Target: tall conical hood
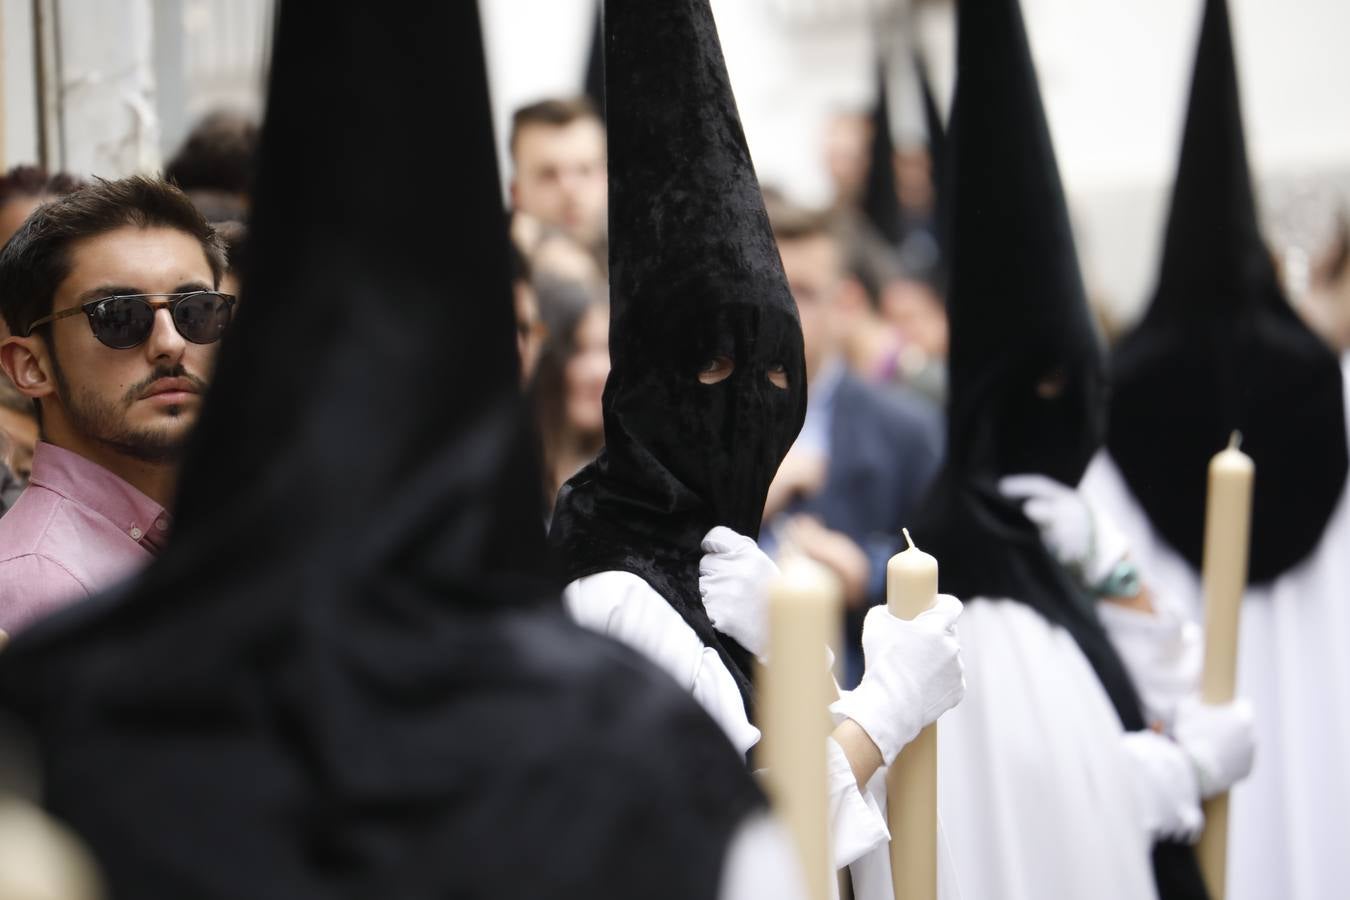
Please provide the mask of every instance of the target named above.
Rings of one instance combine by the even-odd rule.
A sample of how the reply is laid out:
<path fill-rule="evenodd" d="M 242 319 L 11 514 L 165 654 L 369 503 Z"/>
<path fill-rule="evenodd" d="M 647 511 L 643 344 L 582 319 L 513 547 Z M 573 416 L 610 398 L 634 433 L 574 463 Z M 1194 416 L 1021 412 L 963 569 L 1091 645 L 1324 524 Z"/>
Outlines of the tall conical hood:
<path fill-rule="evenodd" d="M 756 536 L 769 484 L 802 425 L 806 396 L 802 335 L 736 109 L 708 0 L 607 0 L 605 14 L 610 189 L 611 369 L 604 396 L 606 446 L 599 459 L 565 486 L 556 509 L 552 538 L 560 546 L 572 577 L 606 569 L 635 570 L 661 591 L 709 646 L 723 646 L 707 621 L 696 587 L 701 537 L 716 524 Z"/>
<path fill-rule="evenodd" d="M 1079 271 L 1069 218 L 1018 0 L 964 0 L 959 5 L 957 86 L 948 139 L 947 183 L 951 188 L 950 294 L 951 340 L 948 459 L 920 514 L 915 538 L 942 561 L 942 589 L 965 598 L 1008 599 L 1026 604 L 1068 632 L 1085 655 L 1127 731 L 1147 727 L 1138 695 L 1125 667 L 1099 622 L 1091 600 L 1046 549 L 1037 530 L 1017 504 L 1000 495 L 998 478 L 1014 473 L 1039 473 L 1075 486 L 1102 441 L 1106 400 L 1103 363 Z M 1193 851 L 1181 844 L 1158 844 L 1153 857 L 1155 880 L 1162 900 L 1205 897 Z"/>
<path fill-rule="evenodd" d="M 904 235 L 895 170 L 895 154 L 886 71 L 884 63 L 879 62 L 877 69 L 877 98 L 872 120 L 873 131 L 869 167 L 863 195 L 863 211 L 880 237 L 893 247 L 900 245 Z"/>
<path fill-rule="evenodd" d="M 588 53 L 583 85 L 585 95 L 591 100 L 603 120 L 605 116 L 605 74 L 604 51 L 604 0 L 596 0 L 596 9 L 590 47 Z"/>
<path fill-rule="evenodd" d="M 927 61 L 922 54 L 915 52 L 914 62 L 921 93 L 931 170 L 931 181 L 933 188 L 933 203 L 932 216 L 937 244 L 937 258 L 927 274 L 928 280 L 945 300 L 948 282 L 947 246 L 950 242 L 950 215 L 948 197 L 951 189 L 947 182 L 947 136 L 943 116 L 934 91 Z"/>
<path fill-rule="evenodd" d="M 254 260 L 243 312 L 222 349 L 214 388 L 185 466 L 177 531 L 165 554 L 129 589 L 25 632 L 0 658 L 0 695 L 41 729 L 49 802 L 95 849 L 117 897 L 291 897 L 605 896 L 714 897 L 730 833 L 760 799 L 738 756 L 693 701 L 626 650 L 567 621 L 552 582 L 541 577 L 543 537 L 514 354 L 510 276 L 476 4 L 286 3 L 280 9 L 254 222 Z M 411 191 L 385 177 L 392 163 L 429 175 Z"/>
<path fill-rule="evenodd" d="M 1342 376 L 1334 354 L 1300 321 L 1283 296 L 1271 256 L 1261 237 L 1248 167 L 1228 11 L 1224 0 L 1206 0 L 1186 123 L 1157 289 L 1141 325 L 1122 340 L 1112 360 L 1115 389 L 1108 449 L 1156 530 L 1197 569 L 1201 563 L 1206 463 L 1238 429 L 1257 466 L 1250 573 L 1254 583 L 1271 580 L 1307 556 L 1314 548 L 1343 491 L 1347 467 Z"/>

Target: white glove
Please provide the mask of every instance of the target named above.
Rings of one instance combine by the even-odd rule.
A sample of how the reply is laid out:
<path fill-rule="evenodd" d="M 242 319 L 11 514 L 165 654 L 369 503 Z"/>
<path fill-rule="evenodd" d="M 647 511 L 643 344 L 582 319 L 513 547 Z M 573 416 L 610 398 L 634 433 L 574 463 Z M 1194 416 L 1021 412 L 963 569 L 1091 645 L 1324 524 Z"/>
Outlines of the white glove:
<path fill-rule="evenodd" d="M 1023 513 L 1039 528 L 1044 545 L 1061 564 L 1080 573 L 1087 587 L 1092 588 L 1103 582 L 1128 555 L 1128 541 L 1108 518 L 1094 510 L 1077 490 L 1041 474 L 1008 475 L 998 481 L 1000 492 L 1010 499 L 1023 501 Z"/>
<path fill-rule="evenodd" d="M 767 583 L 779 574 L 778 566 L 762 551 L 754 540 L 722 525 L 708 531 L 701 544 L 705 553 L 699 564 L 699 590 L 706 611 L 714 627 L 735 640 L 763 661 L 767 650 Z"/>
<path fill-rule="evenodd" d="M 1177 711 L 1173 736 L 1190 758 L 1196 769 L 1200 796 L 1205 799 L 1224 792 L 1251 773 L 1255 749 L 1253 710 L 1249 702 L 1240 698 L 1228 704 L 1209 706 L 1192 699 L 1182 702 Z"/>
<path fill-rule="evenodd" d="M 1204 824 L 1204 816 L 1199 801 L 1196 770 L 1185 751 L 1174 741 L 1153 731 L 1125 732 L 1122 741 L 1122 748 L 1126 757 L 1137 808 L 1143 829 L 1155 839 L 1174 839 L 1192 842 L 1199 838 Z"/>
<path fill-rule="evenodd" d="M 955 623 L 963 608 L 959 600 L 949 595 L 939 595 L 934 605 L 910 622 L 892 616 L 884 606 L 871 609 L 865 618 L 862 639 L 866 669 L 858 688 L 843 693 L 830 710 L 856 722 L 878 747 L 887 766 L 891 764 L 905 744 L 914 739 L 922 728 L 962 701 L 966 687 Z"/>

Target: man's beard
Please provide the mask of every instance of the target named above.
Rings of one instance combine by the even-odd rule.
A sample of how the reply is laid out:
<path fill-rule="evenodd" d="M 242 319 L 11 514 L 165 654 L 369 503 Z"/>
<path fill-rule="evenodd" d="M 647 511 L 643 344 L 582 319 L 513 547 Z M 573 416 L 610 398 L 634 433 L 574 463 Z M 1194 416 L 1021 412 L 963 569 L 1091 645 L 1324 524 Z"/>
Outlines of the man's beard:
<path fill-rule="evenodd" d="M 133 429 L 126 422 L 128 411 L 152 383 L 163 378 L 185 378 L 195 385 L 199 393 L 205 389 L 205 383 L 199 378 L 186 372 L 183 366 L 157 368 L 145 379 L 129 388 L 119 402 L 109 402 L 87 389 L 72 390 L 59 363 L 53 357 L 53 368 L 60 398 L 72 428 L 83 436 L 99 443 L 122 455 L 149 463 L 177 462 L 186 443 L 187 429 L 149 428 Z M 177 420 L 184 414 L 184 406 L 175 405 L 164 408 L 164 412 L 170 419 Z"/>

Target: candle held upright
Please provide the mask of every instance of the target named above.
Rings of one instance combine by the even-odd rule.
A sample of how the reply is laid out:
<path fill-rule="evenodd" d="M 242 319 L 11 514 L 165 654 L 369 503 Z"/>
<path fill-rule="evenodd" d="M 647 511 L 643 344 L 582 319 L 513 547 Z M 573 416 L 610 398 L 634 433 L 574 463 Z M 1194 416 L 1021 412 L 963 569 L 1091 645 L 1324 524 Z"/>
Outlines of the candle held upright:
<path fill-rule="evenodd" d="M 828 831 L 828 796 L 826 741 L 831 727 L 827 708 L 834 698 L 825 663 L 825 649 L 841 628 L 842 586 L 832 572 L 803 556 L 793 554 L 783 561 L 780 576 L 769 585 L 769 661 L 760 677 L 759 700 L 762 734 L 758 761 L 764 770 L 765 787 L 777 814 L 794 839 L 811 900 L 828 900 L 834 870 Z"/>
<path fill-rule="evenodd" d="M 1205 652 L 1201 691 L 1202 703 L 1223 704 L 1233 701 L 1235 690 L 1239 618 L 1242 598 L 1247 585 L 1252 501 L 1255 472 L 1254 461 L 1240 450 L 1241 435 L 1234 432 L 1229 445 L 1212 459 L 1209 470 L 1202 576 L 1205 607 Z M 1226 893 L 1228 794 L 1222 794 L 1204 802 L 1206 827 L 1197 849 L 1201 869 L 1213 900 L 1223 900 Z"/>
<path fill-rule="evenodd" d="M 887 816 L 891 839 L 891 868 L 895 900 L 937 900 L 937 725 L 933 724 L 923 729 L 915 740 L 905 746 L 887 772 Z M 890 613 L 898 618 L 912 619 L 932 606 L 937 597 L 939 569 L 935 558 L 917 548 L 907 530 L 903 532 L 909 548 L 890 558 L 887 569 L 887 602 Z"/>

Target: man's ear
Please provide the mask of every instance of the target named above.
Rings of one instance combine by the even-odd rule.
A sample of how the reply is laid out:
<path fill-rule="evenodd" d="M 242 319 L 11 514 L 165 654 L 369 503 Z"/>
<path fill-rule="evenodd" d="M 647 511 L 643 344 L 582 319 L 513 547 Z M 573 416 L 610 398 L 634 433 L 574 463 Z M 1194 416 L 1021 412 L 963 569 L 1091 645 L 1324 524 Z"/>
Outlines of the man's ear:
<path fill-rule="evenodd" d="M 0 366 L 22 394 L 36 400 L 55 394 L 56 385 L 49 354 L 49 349 L 42 337 L 34 335 L 25 338 L 10 336 L 0 342 Z"/>

